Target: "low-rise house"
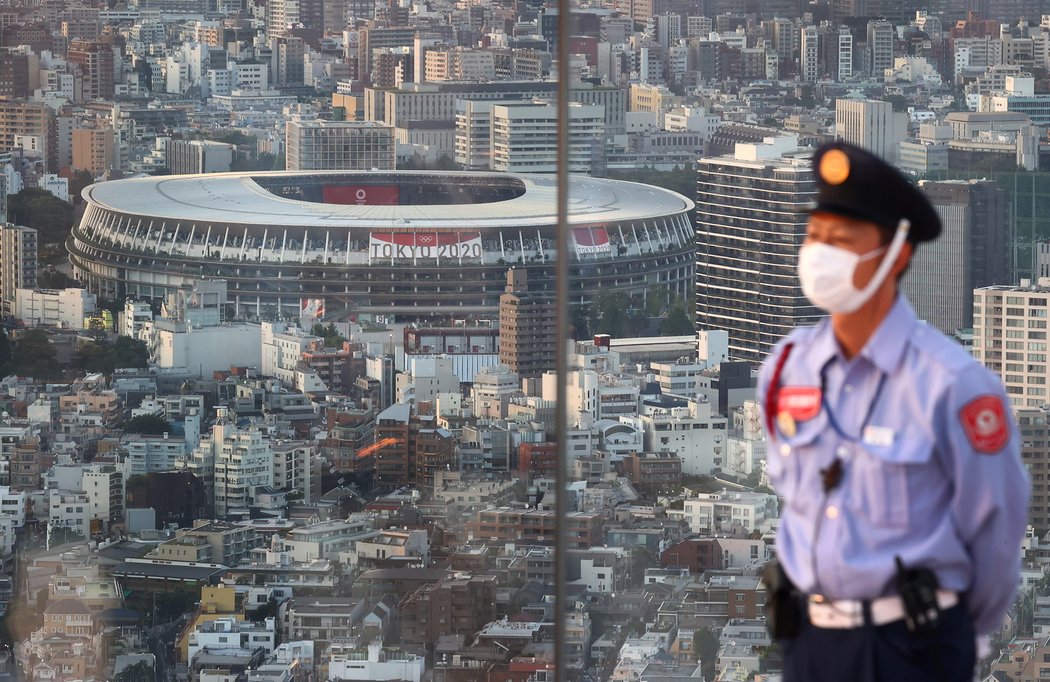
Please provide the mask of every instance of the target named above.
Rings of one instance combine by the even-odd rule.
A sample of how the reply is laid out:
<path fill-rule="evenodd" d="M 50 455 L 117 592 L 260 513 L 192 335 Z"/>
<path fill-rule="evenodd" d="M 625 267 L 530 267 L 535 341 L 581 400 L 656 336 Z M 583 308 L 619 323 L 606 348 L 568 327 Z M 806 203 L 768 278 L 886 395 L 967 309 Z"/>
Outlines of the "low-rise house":
<path fill-rule="evenodd" d="M 211 621 L 199 623 L 189 636 L 188 645 L 188 656 L 191 661 L 202 651 L 212 653 L 235 649 L 251 651 L 261 648 L 265 650 L 267 654 L 272 653 L 276 645 L 276 622 L 274 617 L 267 618 L 261 623 L 239 620 L 231 616 L 224 616 Z"/>
<path fill-rule="evenodd" d="M 339 597 L 294 597 L 281 605 L 279 612 L 284 640 L 307 640 L 315 642 L 321 650 L 331 642 L 348 640 L 352 637 L 354 628 L 366 614 L 367 602 L 362 599 Z"/>
<path fill-rule="evenodd" d="M 379 641 L 373 641 L 365 647 L 355 646 L 338 646 L 330 648 L 329 669 L 329 680 L 364 681 L 398 680 L 406 682 L 421 682 L 425 668 L 425 657 L 393 648 L 384 648 Z"/>

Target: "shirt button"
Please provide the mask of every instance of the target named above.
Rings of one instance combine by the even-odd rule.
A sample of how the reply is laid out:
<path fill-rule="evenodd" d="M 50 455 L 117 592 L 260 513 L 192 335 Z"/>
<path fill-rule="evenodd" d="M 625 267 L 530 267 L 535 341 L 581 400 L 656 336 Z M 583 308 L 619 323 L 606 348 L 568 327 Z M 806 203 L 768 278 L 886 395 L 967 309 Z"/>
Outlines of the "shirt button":
<path fill-rule="evenodd" d="M 851 393 L 852 389 L 853 389 L 852 385 L 848 384 L 844 384 L 843 390 L 846 394 Z"/>
<path fill-rule="evenodd" d="M 791 455 L 791 446 L 783 443 L 780 447 L 780 454 L 785 457 Z"/>
<path fill-rule="evenodd" d="M 836 455 L 841 458 L 847 457 L 849 454 L 849 449 L 845 446 L 839 446 L 836 450 Z"/>
<path fill-rule="evenodd" d="M 838 515 L 839 511 L 836 506 L 829 506 L 826 510 L 826 515 L 828 519 L 836 519 Z"/>

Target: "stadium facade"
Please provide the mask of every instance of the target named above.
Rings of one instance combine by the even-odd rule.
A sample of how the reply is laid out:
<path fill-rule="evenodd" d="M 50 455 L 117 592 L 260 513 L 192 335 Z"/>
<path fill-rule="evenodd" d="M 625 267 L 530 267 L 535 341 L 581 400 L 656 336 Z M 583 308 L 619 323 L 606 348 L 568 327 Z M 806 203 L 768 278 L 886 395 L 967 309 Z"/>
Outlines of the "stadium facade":
<path fill-rule="evenodd" d="M 120 300 L 128 296 L 158 298 L 201 277 L 225 278 L 235 316 L 299 317 L 305 307 L 418 320 L 433 316 L 496 316 L 508 266 L 529 268 L 529 282 L 553 290 L 556 185 L 554 176 L 489 173 L 421 172 L 289 172 L 231 173 L 127 179 L 91 185 L 84 190 L 85 210 L 68 243 L 74 275 L 100 296 Z M 570 200 L 572 302 L 587 304 L 599 291 L 641 296 L 657 285 L 683 296 L 694 282 L 694 237 L 688 214 L 694 202 L 674 192 L 641 184 L 580 176 L 572 178 Z"/>

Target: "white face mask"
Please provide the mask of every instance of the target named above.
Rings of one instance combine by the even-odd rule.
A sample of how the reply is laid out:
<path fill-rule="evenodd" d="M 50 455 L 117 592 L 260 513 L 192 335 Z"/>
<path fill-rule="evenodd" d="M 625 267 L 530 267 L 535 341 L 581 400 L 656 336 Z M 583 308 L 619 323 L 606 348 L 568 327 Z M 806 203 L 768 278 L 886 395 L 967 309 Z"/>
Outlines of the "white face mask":
<path fill-rule="evenodd" d="M 802 246 L 799 253 L 798 272 L 803 294 L 816 306 L 831 314 L 853 312 L 866 303 L 886 279 L 906 241 L 910 226 L 908 220 L 901 220 L 893 239 L 888 247 L 883 247 L 864 254 L 857 254 L 844 249 L 817 242 Z M 853 283 L 857 264 L 880 256 L 885 251 L 886 256 L 865 289 L 857 289 Z"/>

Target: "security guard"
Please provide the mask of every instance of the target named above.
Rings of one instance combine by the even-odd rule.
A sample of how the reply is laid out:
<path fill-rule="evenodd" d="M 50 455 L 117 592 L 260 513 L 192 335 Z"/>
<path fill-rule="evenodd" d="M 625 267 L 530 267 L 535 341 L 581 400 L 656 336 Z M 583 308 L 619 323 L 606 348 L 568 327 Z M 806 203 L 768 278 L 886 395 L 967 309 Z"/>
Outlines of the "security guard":
<path fill-rule="evenodd" d="M 830 315 L 814 327 L 796 329 L 774 349 L 762 367 L 758 388 L 769 438 L 767 471 L 784 504 L 775 546 L 785 583 L 791 587 L 797 619 L 780 630 L 786 681 L 971 680 L 975 661 L 975 636 L 997 631 L 1012 601 L 1020 570 L 1020 543 L 1025 530 L 1029 482 L 1019 456 L 1019 436 L 1001 382 L 957 344 L 919 320 L 897 287 L 916 246 L 940 235 L 940 220 L 925 196 L 889 165 L 855 146 L 835 142 L 817 149 L 813 161 L 818 191 L 797 265 L 803 294 Z"/>

